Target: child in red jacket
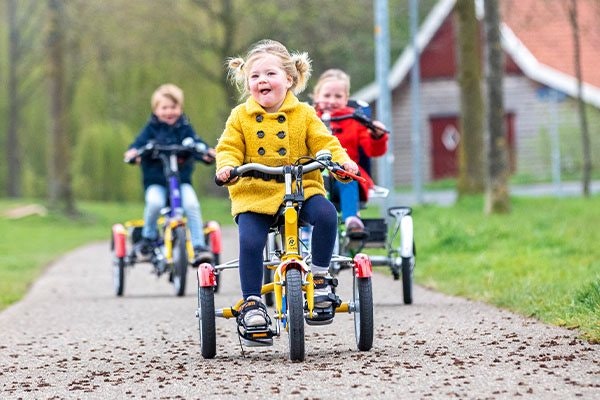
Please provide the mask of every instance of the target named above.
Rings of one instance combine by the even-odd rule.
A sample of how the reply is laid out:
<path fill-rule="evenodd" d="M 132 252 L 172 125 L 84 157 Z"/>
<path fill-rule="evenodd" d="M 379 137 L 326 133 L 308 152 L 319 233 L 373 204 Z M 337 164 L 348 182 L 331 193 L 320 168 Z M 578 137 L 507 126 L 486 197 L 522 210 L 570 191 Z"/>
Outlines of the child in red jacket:
<path fill-rule="evenodd" d="M 347 106 L 350 90 L 350 78 L 344 71 L 337 69 L 329 69 L 321 75 L 314 89 L 313 96 L 314 103 L 318 114 L 324 122 L 328 122 L 332 134 L 336 136 L 351 158 L 358 163 L 360 157 L 359 149 L 360 147 L 368 157 L 380 156 L 386 153 L 388 137 L 385 130 L 385 126 L 379 121 L 373 121 L 374 129 L 369 129 L 352 117 L 355 109 Z M 332 181 L 331 194 L 332 199 L 338 199 L 343 218 L 348 228 L 357 229 L 363 229 L 362 223 L 358 217 L 359 206 L 361 201 L 366 202 L 368 198 L 368 189 L 375 184 L 364 169 L 359 166 L 361 175 L 366 179 L 366 183 L 353 182 L 341 185 Z"/>

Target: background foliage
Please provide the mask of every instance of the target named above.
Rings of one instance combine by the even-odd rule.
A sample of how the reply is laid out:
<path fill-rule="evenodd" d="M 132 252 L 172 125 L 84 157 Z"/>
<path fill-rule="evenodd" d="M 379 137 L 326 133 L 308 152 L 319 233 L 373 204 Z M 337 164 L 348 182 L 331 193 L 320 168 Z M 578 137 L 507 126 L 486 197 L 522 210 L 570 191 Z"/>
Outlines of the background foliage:
<path fill-rule="evenodd" d="M 67 26 L 66 37 L 67 83 L 70 135 L 73 151 L 73 180 L 76 199 L 141 199 L 141 185 L 132 184 L 140 175 L 120 163 L 122 153 L 150 115 L 149 98 L 153 90 L 162 83 L 171 82 L 183 87 L 186 96 L 185 110 L 199 134 L 210 143 L 215 144 L 231 106 L 237 102 L 225 78 L 224 61 L 227 56 L 243 55 L 251 44 L 264 37 L 280 40 L 292 50 L 307 51 L 313 60 L 314 78 L 330 67 L 342 68 L 351 74 L 353 90 L 374 80 L 373 0 L 361 0 L 343 3 L 318 0 L 225 0 L 217 2 L 204 0 L 129 0 L 107 0 L 100 2 L 72 0 L 65 2 Z M 47 191 L 48 139 L 49 119 L 46 77 L 45 31 L 47 3 L 35 0 L 16 0 L 20 61 L 17 65 L 19 84 L 15 93 L 0 92 L 0 144 L 5 149 L 8 114 L 8 97 L 24 97 L 19 109 L 18 134 L 21 141 L 22 196 L 44 198 Z M 390 0 L 391 59 L 395 59 L 409 40 L 408 1 Z M 6 87 L 9 44 L 8 23 L 0 25 L 0 82 Z M 196 187 L 202 192 L 217 190 L 208 178 L 211 168 L 198 168 Z M 5 194 L 7 166 L 0 164 L 0 196 Z M 419 9 L 423 18 L 435 0 L 421 0 Z M 8 0 L 0 3 L 0 21 L 7 21 Z M 308 100 L 309 88 L 301 99 Z"/>

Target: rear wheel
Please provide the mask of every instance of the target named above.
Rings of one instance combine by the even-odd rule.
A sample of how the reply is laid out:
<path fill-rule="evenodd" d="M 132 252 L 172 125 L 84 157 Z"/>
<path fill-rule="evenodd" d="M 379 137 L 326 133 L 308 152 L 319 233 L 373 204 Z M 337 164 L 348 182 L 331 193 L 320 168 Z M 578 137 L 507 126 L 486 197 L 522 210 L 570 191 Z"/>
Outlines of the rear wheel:
<path fill-rule="evenodd" d="M 402 276 L 403 298 L 404 304 L 412 304 L 413 300 L 412 289 L 414 257 L 403 257 L 402 260 L 401 270 Z"/>
<path fill-rule="evenodd" d="M 125 262 L 124 257 L 118 257 L 114 260 L 113 271 L 113 278 L 115 294 L 118 296 L 122 296 L 124 294 L 125 278 Z"/>
<path fill-rule="evenodd" d="M 216 327 L 215 320 L 214 297 L 214 291 L 213 287 L 198 287 L 198 307 L 199 329 L 201 353 L 204 358 L 209 359 L 214 358 L 216 354 Z"/>
<path fill-rule="evenodd" d="M 177 296 L 183 296 L 185 293 L 186 280 L 187 274 L 188 258 L 186 244 L 186 231 L 184 226 L 178 226 L 173 233 L 173 245 L 172 249 L 173 265 L 173 284 L 175 288 L 175 292 Z"/>
<path fill-rule="evenodd" d="M 301 272 L 295 269 L 291 269 L 286 271 L 286 284 L 285 284 L 287 307 L 287 317 L 289 345 L 289 353 L 291 361 L 303 361 L 305 357 L 305 345 L 304 320 L 302 282 Z"/>
<path fill-rule="evenodd" d="M 372 283 L 370 277 L 366 278 L 358 278 L 354 277 L 354 303 L 356 308 L 354 313 L 355 336 L 358 349 L 362 351 L 367 351 L 372 348 L 374 332 Z"/>

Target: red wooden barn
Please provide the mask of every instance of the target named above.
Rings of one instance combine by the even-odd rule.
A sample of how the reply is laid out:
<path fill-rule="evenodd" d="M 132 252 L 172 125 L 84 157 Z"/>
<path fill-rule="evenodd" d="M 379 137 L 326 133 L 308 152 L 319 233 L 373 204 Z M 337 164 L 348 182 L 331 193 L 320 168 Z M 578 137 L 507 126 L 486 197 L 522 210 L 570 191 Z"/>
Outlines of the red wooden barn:
<path fill-rule="evenodd" d="M 579 123 L 575 98 L 577 93 L 574 62 L 574 42 L 565 0 L 501 0 L 501 37 L 505 58 L 504 96 L 506 130 L 510 147 L 510 162 L 513 172 L 537 178 L 549 178 L 551 169 L 551 131 L 558 131 L 561 138 L 561 157 L 563 170 L 577 170 L 581 152 Z M 420 54 L 420 130 L 422 146 L 422 175 L 425 182 L 457 175 L 457 145 L 460 138 L 460 98 L 457 74 L 455 0 L 440 0 L 428 15 L 419 30 L 416 41 Z M 390 71 L 389 82 L 392 92 L 392 108 L 394 148 L 394 180 L 395 186 L 412 182 L 411 113 L 410 74 L 414 59 L 414 51 L 409 45 L 394 63 Z M 597 148 L 600 99 L 600 0 L 578 0 L 583 81 L 583 97 L 591 112 L 590 131 Z M 352 97 L 369 101 L 374 107 L 378 94 L 378 85 L 374 82 L 354 93 Z M 474 39 L 483 42 L 483 37 Z"/>

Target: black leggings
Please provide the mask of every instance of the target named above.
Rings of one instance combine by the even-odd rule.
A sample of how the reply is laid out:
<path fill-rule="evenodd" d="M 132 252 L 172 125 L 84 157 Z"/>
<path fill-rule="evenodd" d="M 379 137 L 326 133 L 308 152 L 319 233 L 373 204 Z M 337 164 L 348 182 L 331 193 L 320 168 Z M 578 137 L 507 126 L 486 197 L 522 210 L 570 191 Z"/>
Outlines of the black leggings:
<path fill-rule="evenodd" d="M 239 272 L 243 298 L 246 299 L 250 296 L 260 296 L 261 292 L 263 272 L 263 250 L 267 240 L 269 228 L 275 216 L 250 212 L 238 214 L 237 220 L 239 228 Z M 303 203 L 299 219 L 314 226 L 311 241 L 312 264 L 328 268 L 331 258 L 337 233 L 337 213 L 333 204 L 322 195 L 315 195 Z"/>

